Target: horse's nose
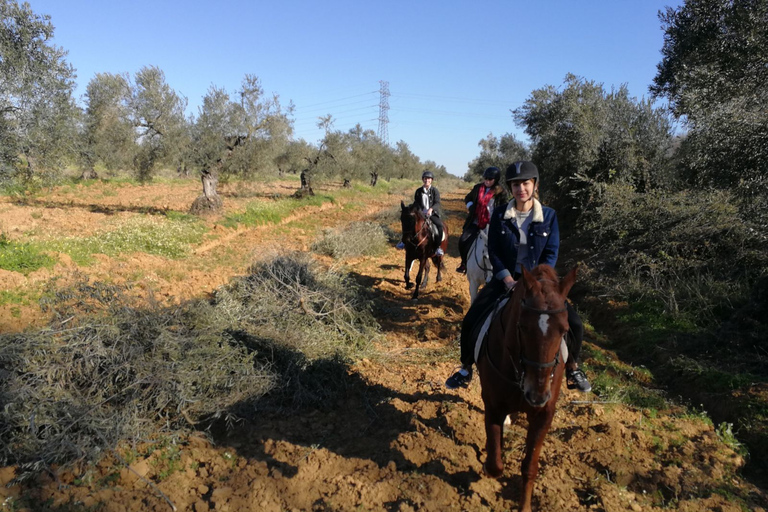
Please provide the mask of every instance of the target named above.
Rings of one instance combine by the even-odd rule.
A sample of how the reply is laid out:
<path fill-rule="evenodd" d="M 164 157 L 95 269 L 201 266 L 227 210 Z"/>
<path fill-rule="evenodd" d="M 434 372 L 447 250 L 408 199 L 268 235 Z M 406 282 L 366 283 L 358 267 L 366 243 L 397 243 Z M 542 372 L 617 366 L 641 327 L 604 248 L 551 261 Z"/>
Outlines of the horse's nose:
<path fill-rule="evenodd" d="M 549 391 L 541 395 L 536 393 L 528 392 L 525 393 L 525 398 L 528 403 L 533 407 L 542 407 L 547 404 L 551 397 L 551 393 Z"/>

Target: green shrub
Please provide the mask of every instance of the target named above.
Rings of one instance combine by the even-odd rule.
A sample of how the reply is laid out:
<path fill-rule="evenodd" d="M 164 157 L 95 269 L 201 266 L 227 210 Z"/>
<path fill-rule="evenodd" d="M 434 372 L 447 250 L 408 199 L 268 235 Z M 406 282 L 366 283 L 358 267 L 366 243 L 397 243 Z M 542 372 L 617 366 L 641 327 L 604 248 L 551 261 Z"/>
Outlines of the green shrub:
<path fill-rule="evenodd" d="M 603 185 L 595 188 L 595 200 L 584 216 L 585 233 L 600 250 L 594 253 L 590 263 L 597 271 L 605 288 L 627 298 L 646 298 L 663 302 L 667 313 L 692 312 L 698 324 L 717 324 L 731 313 L 734 306 L 744 303 L 755 280 L 768 272 L 768 249 L 759 232 L 749 219 L 742 218 L 735 198 L 726 191 L 709 192 L 686 190 L 675 193 L 665 190 L 656 190 L 646 193 L 638 193 L 629 185 Z"/>

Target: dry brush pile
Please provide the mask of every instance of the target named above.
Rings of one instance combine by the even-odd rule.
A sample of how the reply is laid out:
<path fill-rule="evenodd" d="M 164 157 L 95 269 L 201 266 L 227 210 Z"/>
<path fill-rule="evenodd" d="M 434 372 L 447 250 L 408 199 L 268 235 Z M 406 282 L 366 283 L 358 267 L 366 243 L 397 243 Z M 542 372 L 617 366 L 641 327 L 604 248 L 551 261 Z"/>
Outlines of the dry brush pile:
<path fill-rule="evenodd" d="M 0 464 L 21 466 L 20 478 L 76 462 L 95 462 L 122 442 L 137 442 L 212 426 L 217 420 L 252 417 L 258 408 L 289 406 L 321 399 L 341 389 L 347 363 L 366 351 L 379 330 L 359 289 L 342 272 L 320 268 L 308 255 L 284 254 L 254 265 L 248 274 L 217 290 L 212 300 L 194 300 L 173 308 L 137 302 L 121 287 L 80 278 L 64 291 L 50 292 L 45 304 L 54 311 L 55 320 L 46 330 L 0 335 Z"/>

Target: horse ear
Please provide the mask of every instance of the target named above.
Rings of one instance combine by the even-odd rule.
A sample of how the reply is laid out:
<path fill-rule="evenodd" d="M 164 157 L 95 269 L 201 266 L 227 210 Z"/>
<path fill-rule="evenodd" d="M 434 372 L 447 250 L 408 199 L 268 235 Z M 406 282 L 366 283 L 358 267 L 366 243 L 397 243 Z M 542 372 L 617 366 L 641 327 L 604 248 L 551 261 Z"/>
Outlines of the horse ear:
<path fill-rule="evenodd" d="M 541 285 L 525 267 L 522 267 L 522 275 L 521 279 L 524 285 L 528 291 L 533 291 L 537 286 L 540 290 Z"/>
<path fill-rule="evenodd" d="M 563 297 L 566 297 L 575 283 L 578 266 L 576 266 L 561 280 L 560 285 L 560 292 Z"/>
<path fill-rule="evenodd" d="M 405 211 L 406 210 L 406 206 L 405 206 L 403 201 L 401 199 L 401 210 Z"/>

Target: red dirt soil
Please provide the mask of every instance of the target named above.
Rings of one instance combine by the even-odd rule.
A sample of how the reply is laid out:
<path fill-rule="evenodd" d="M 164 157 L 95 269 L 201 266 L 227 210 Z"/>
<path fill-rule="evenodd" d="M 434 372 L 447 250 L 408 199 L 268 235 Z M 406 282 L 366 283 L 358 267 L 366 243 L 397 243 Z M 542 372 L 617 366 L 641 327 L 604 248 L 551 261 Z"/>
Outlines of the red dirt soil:
<path fill-rule="evenodd" d="M 403 281 L 403 254 L 393 247 L 382 257 L 348 260 L 347 267 L 377 292 L 373 308 L 382 326 L 381 357 L 358 362 L 349 372 L 350 391 L 344 400 L 296 415 L 266 414 L 255 424 L 241 424 L 212 444 L 201 432 L 175 447 L 139 447 L 143 456 L 129 462 L 110 456 L 92 468 L 39 477 L 38 481 L 7 486 L 17 474 L 14 467 L 0 469 L 0 510 L 26 510 L 186 511 L 471 511 L 516 509 L 526 422 L 523 418 L 506 433 L 506 472 L 498 481 L 481 476 L 485 440 L 479 384 L 475 381 L 467 390 L 449 391 L 442 385 L 457 363 L 444 357 L 429 357 L 457 344 L 459 325 L 470 301 L 466 279 L 452 270 L 459 264 L 455 235 L 449 247 L 443 283 L 431 282 L 417 303 L 411 302 Z M 763 491 L 730 474 L 743 464 L 742 458 L 720 441 L 712 426 L 695 416 L 673 417 L 599 401 L 599 397 L 563 390 L 551 430 L 545 442 L 534 497 L 534 511 L 640 511 L 663 510 L 736 512 L 759 509 L 766 502 Z M 219 224 L 221 217 L 207 219 L 211 234 L 192 256 L 178 262 L 141 253 L 112 258 L 100 256 L 96 264 L 81 269 L 62 254 L 55 268 L 24 275 L 0 270 L 0 289 L 12 291 L 40 287 L 55 276 L 64 282 L 76 271 L 87 273 L 92 279 L 134 284 L 135 292 L 172 303 L 207 294 L 236 275 L 242 275 L 254 257 L 277 248 L 307 250 L 322 228 L 375 217 L 381 211 L 399 208 L 399 197 L 383 197 L 352 208 L 353 199 L 303 210 L 277 227 L 228 229 Z M 0 231 L 12 239 L 26 240 L 91 235 L 112 219 L 146 214 L 149 208 L 185 212 L 198 193 L 198 184 L 193 183 L 62 188 L 22 203 L 0 200 Z M 46 318 L 35 303 L 0 306 L 0 332 L 18 331 L 43 324 Z M 449 228 L 457 235 L 463 220 L 463 190 L 443 192 Z M 224 197 L 226 209 L 236 211 L 265 191 L 254 189 L 252 197 Z M 297 183 L 270 184 L 269 192 L 292 193 Z M 169 454 L 175 454 L 175 471 L 169 471 Z"/>

